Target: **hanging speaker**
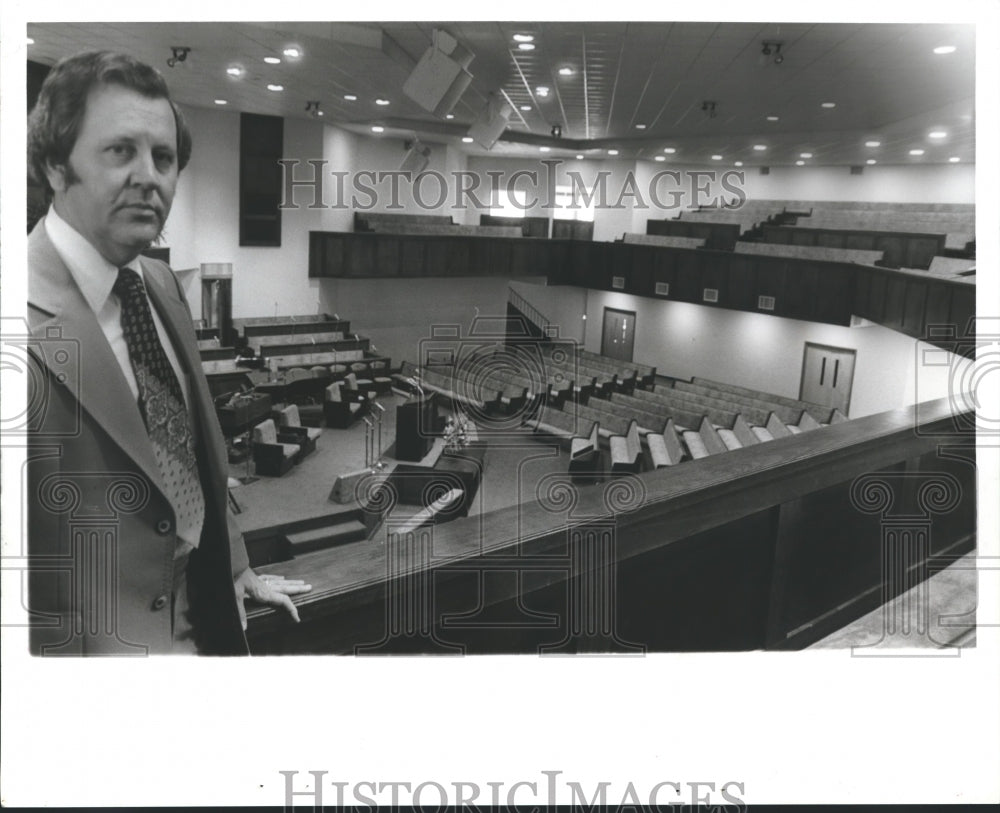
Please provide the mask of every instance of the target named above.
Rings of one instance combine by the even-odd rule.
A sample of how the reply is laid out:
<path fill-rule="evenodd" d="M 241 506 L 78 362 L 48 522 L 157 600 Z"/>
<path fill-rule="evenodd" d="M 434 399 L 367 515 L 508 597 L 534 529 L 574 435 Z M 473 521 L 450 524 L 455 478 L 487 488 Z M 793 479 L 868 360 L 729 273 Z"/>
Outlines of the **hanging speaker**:
<path fill-rule="evenodd" d="M 491 149 L 508 125 L 510 117 L 513 111 L 510 105 L 503 101 L 491 99 L 472 125 L 467 134 L 478 144 L 487 150 Z"/>
<path fill-rule="evenodd" d="M 451 111 L 474 77 L 467 69 L 473 58 L 473 54 L 446 31 L 435 29 L 433 33 L 433 43 L 425 52 L 403 86 L 404 94 L 424 109 L 438 116 L 442 116 Z"/>
<path fill-rule="evenodd" d="M 415 140 L 409 148 L 400 167 L 401 172 L 411 173 L 414 176 L 419 175 L 427 167 L 431 151 L 430 147 L 422 144 L 419 140 Z"/>

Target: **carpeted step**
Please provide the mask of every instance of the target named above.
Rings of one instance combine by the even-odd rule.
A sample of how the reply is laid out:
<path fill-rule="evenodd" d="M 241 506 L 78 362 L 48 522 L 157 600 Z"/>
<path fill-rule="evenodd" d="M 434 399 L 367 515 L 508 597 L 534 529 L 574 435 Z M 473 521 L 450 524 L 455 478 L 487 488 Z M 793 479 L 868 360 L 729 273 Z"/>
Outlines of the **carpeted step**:
<path fill-rule="evenodd" d="M 363 523 L 358 520 L 351 519 L 342 522 L 287 534 L 285 538 L 289 544 L 293 555 L 335 546 L 359 540 L 366 537 L 367 531 Z"/>

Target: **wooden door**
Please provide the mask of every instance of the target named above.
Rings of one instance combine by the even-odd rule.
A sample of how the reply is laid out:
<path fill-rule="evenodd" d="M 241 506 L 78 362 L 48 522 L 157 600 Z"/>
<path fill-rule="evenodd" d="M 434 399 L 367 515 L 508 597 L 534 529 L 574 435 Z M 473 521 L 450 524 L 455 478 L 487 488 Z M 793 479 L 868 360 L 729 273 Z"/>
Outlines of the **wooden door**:
<path fill-rule="evenodd" d="M 809 343 L 805 343 L 802 375 L 799 399 L 836 408 L 848 416 L 856 354 L 855 350 Z"/>
<path fill-rule="evenodd" d="M 635 328 L 635 312 L 624 311 L 605 307 L 604 312 L 604 317 L 601 348 L 601 355 L 629 362 L 633 361 L 633 352 Z"/>

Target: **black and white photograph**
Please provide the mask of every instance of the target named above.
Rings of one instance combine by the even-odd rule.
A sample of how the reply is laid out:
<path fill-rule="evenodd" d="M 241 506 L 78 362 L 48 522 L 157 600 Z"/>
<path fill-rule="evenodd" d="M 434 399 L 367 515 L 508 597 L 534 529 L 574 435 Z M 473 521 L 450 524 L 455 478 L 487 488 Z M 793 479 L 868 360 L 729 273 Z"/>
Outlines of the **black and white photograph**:
<path fill-rule="evenodd" d="M 972 1 L 888 10 L 854 2 L 810 11 L 793 6 L 584 10 L 567 6 L 290 8 L 64 9 L 48 3 L 3 11 L 2 226 L 3 805 L 433 806 L 466 809 L 564 804 L 650 810 L 784 803 L 1000 802 L 997 683 L 1000 318 L 997 183 L 1000 8 Z"/>

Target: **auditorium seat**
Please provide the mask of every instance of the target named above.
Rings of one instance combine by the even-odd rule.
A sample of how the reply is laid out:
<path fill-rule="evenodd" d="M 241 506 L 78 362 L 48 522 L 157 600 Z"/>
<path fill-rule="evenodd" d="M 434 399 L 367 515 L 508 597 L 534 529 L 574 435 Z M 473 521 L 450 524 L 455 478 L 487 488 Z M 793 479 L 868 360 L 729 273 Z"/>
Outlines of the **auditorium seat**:
<path fill-rule="evenodd" d="M 796 428 L 797 428 L 801 431 L 807 431 L 819 428 L 820 424 L 810 415 L 808 411 L 803 411 L 803 414 Z"/>
<path fill-rule="evenodd" d="M 708 456 L 708 452 L 702 439 L 699 433 L 694 431 L 684 431 L 682 436 L 691 458 L 697 460 Z"/>
<path fill-rule="evenodd" d="M 611 463 L 611 473 L 638 473 L 640 469 L 641 446 L 637 422 L 632 420 L 625 435 L 613 435 L 610 439 Z"/>
<path fill-rule="evenodd" d="M 284 434 L 297 436 L 301 449 L 299 461 L 315 451 L 317 441 L 323 432 L 320 428 L 306 426 L 301 423 L 299 407 L 293 403 L 278 412 L 278 422 L 280 431 Z"/>
<path fill-rule="evenodd" d="M 282 476 L 294 466 L 300 453 L 300 445 L 293 436 L 278 432 L 273 419 L 268 419 L 255 426 L 252 434 L 253 454 L 256 474 L 275 477 Z"/>
<path fill-rule="evenodd" d="M 599 424 L 594 422 L 588 436 L 571 438 L 569 471 L 573 479 L 591 478 L 600 477 L 604 473 L 600 466 L 599 431 Z"/>
<path fill-rule="evenodd" d="M 663 433 L 651 433 L 646 436 L 647 447 L 649 451 L 653 469 L 677 465 L 681 462 L 683 455 L 673 420 L 669 419 Z"/>

